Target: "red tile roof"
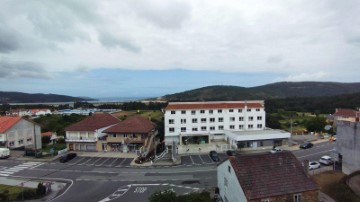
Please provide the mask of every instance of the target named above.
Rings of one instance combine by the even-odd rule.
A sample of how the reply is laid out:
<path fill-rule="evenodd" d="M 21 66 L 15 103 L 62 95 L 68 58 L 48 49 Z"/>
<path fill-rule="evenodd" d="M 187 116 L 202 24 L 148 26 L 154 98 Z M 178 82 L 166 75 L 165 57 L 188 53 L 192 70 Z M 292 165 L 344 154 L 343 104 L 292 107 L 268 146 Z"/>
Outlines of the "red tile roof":
<path fill-rule="evenodd" d="M 120 122 L 120 120 L 114 116 L 110 114 L 106 113 L 95 113 L 85 119 L 66 128 L 65 127 L 65 131 L 92 131 L 116 124 Z"/>
<path fill-rule="evenodd" d="M 149 120 L 144 117 L 140 116 L 133 116 L 121 122 L 116 125 L 109 128 L 104 131 L 106 133 L 148 133 L 155 129 L 155 124 Z"/>
<path fill-rule="evenodd" d="M 53 134 L 53 132 L 45 132 L 40 134 L 42 135 L 40 136 L 45 137 L 43 136 L 51 137 Z"/>
<path fill-rule="evenodd" d="M 239 182 L 248 200 L 266 198 L 295 193 L 299 193 L 314 190 L 318 190 L 319 186 L 310 178 L 306 174 L 302 165 L 294 155 L 290 152 L 280 152 L 282 153 L 272 154 L 268 153 L 264 154 L 240 155 L 229 159 L 230 162 L 235 172 Z"/>
<path fill-rule="evenodd" d="M 1 116 L 0 119 L 0 133 L 4 133 L 5 132 L 13 126 L 19 121 L 23 118 L 22 117 L 14 116 Z"/>
<path fill-rule="evenodd" d="M 182 110 L 191 109 L 216 109 L 235 108 L 233 109 L 240 108 L 245 108 L 246 105 L 249 108 L 261 108 L 265 107 L 263 101 L 251 102 L 247 102 L 243 101 L 243 102 L 195 102 L 173 103 L 169 103 L 165 109 L 166 110 L 179 110 L 184 109 Z"/>
<path fill-rule="evenodd" d="M 336 111 L 334 115 L 339 117 L 343 117 L 346 118 L 344 117 L 350 118 L 350 117 L 354 118 L 359 117 L 359 114 L 360 112 L 352 109 L 336 109 Z"/>

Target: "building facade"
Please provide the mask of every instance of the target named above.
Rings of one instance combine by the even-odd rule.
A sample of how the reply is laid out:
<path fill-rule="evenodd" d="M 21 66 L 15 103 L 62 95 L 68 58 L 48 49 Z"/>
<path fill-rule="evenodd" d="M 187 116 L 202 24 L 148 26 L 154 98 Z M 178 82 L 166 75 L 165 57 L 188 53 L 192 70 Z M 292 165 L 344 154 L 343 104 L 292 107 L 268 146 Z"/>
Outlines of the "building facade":
<path fill-rule="evenodd" d="M 174 141 L 178 145 L 195 144 L 207 144 L 217 140 L 224 140 L 228 143 L 236 147 L 240 144 L 246 147 L 256 148 L 262 146 L 281 145 L 283 141 L 290 138 L 290 134 L 283 131 L 273 130 L 267 129 L 265 125 L 265 112 L 264 101 L 224 101 L 222 102 L 170 102 L 164 111 L 165 137 L 165 141 L 166 145 L 172 145 Z"/>
<path fill-rule="evenodd" d="M 66 136 L 65 140 L 67 145 L 68 150 L 73 151 L 71 150 L 78 151 L 102 151 L 102 148 L 97 147 L 97 141 L 101 138 L 107 135 L 103 131 L 121 122 L 117 117 L 107 113 L 95 113 L 85 119 L 66 128 L 65 127 Z"/>
<path fill-rule="evenodd" d="M 336 151 L 339 159 L 342 163 L 342 170 L 345 174 L 349 174 L 360 169 L 360 155 L 359 157 L 360 151 L 360 122 L 338 121 L 337 124 L 337 128 Z"/>
<path fill-rule="evenodd" d="M 19 116 L 13 117 L 15 116 L 2 116 L 0 119 L 0 147 L 6 147 L 12 149 L 20 148 L 22 147 L 34 149 L 42 149 L 41 134 L 41 129 L 39 125 L 34 122 Z"/>

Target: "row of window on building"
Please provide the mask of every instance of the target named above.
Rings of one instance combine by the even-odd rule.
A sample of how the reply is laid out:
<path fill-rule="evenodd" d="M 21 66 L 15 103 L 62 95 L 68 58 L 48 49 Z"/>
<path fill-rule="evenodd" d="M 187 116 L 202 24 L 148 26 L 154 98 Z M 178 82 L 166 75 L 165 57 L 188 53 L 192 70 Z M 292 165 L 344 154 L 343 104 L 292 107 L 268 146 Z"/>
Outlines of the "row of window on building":
<path fill-rule="evenodd" d="M 214 111 L 217 111 L 218 114 L 222 114 L 225 110 L 221 109 L 216 109 L 218 110 L 208 110 L 209 115 L 210 114 L 214 114 Z M 229 109 L 229 112 L 232 113 L 236 112 L 237 111 L 238 113 L 242 113 L 243 111 L 243 109 L 239 109 L 235 110 L 233 109 Z M 196 115 L 196 110 L 191 110 L 191 115 Z M 199 110 L 200 114 L 205 114 L 206 112 L 206 110 Z M 186 114 L 187 111 L 185 110 L 181 110 L 181 114 Z M 173 110 L 172 109 L 171 114 L 176 114 L 176 112 L 177 111 Z M 253 110 L 250 108 L 249 108 L 245 111 L 250 112 Z M 256 108 L 255 111 L 260 112 L 260 108 Z"/>
<path fill-rule="evenodd" d="M 202 123 L 206 123 L 207 122 L 207 118 L 200 118 L 200 122 Z M 232 122 L 234 122 L 236 119 L 236 117 L 229 117 L 229 121 Z M 169 124 L 175 124 L 175 120 L 173 119 L 169 119 Z M 209 118 L 209 122 L 212 123 L 214 123 L 216 119 L 214 118 Z M 248 121 L 254 121 L 254 117 L 253 116 L 249 116 L 248 119 Z M 218 120 L 218 122 L 224 122 L 224 118 L 223 117 L 219 117 Z M 197 118 L 193 118 L 192 121 L 192 123 L 198 123 L 198 119 Z M 181 123 L 182 124 L 186 124 L 186 119 L 180 119 Z M 239 122 L 240 121 L 244 121 L 244 117 L 240 116 L 242 117 L 238 117 Z M 257 116 L 257 120 L 260 121 L 263 119 L 262 116 Z"/>
<path fill-rule="evenodd" d="M 207 131 L 207 126 L 201 126 L 200 129 L 202 131 Z M 175 128 L 170 126 L 169 131 L 171 133 L 175 132 Z M 187 128 L 186 127 L 182 127 L 180 128 L 181 132 L 186 132 L 187 130 Z M 198 131 L 198 127 L 192 127 L 191 131 L 195 132 Z M 216 127 L 214 126 L 210 126 L 209 129 L 211 131 L 215 131 Z M 252 124 L 248 124 L 248 129 L 253 129 L 254 127 L 254 125 Z M 261 124 L 257 124 L 257 128 L 259 129 L 263 128 L 263 125 Z M 218 126 L 218 130 L 224 130 L 224 126 L 220 125 L 222 126 Z M 241 130 L 244 129 L 244 125 L 239 125 L 238 128 L 239 129 Z M 229 125 L 229 129 L 235 129 L 235 125 Z"/>
<path fill-rule="evenodd" d="M 24 140 L 23 139 L 19 139 L 21 140 L 18 140 L 18 145 L 23 145 L 24 144 Z M 15 141 L 9 141 L 9 145 L 10 147 L 15 146 Z M 27 144 L 31 143 L 32 142 L 32 138 L 27 138 L 26 140 Z"/>

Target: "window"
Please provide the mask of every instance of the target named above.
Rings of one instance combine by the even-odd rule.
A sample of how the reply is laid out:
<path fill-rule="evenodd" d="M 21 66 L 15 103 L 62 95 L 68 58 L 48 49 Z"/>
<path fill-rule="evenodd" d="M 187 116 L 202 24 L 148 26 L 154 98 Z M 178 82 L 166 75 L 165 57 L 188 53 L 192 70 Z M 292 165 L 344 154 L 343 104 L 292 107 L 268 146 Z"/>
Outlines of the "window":
<path fill-rule="evenodd" d="M 234 110 L 233 109 L 229 109 L 229 112 L 234 112 Z"/>
<path fill-rule="evenodd" d="M 232 122 L 235 121 L 235 117 L 230 117 L 230 121 Z"/>
<path fill-rule="evenodd" d="M 255 110 L 258 112 L 261 110 L 258 108 Z"/>
<path fill-rule="evenodd" d="M 171 133 L 175 132 L 175 129 L 173 128 L 169 128 L 169 132 Z"/>
<path fill-rule="evenodd" d="M 247 112 L 251 112 L 251 109 L 247 109 Z"/>
<path fill-rule="evenodd" d="M 223 122 L 223 118 L 221 117 L 219 117 L 218 120 L 218 122 Z"/>
<path fill-rule="evenodd" d="M 218 113 L 222 113 L 222 109 L 218 109 Z"/>
<path fill-rule="evenodd" d="M 32 138 L 27 138 L 27 142 L 30 143 L 28 142 L 32 142 Z"/>
<path fill-rule="evenodd" d="M 123 138 L 127 138 L 127 134 L 122 135 L 125 137 Z"/>
<path fill-rule="evenodd" d="M 294 198 L 293 196 L 294 202 L 301 202 L 301 194 L 294 194 Z"/>
<path fill-rule="evenodd" d="M 215 126 L 211 126 L 210 129 L 210 131 L 214 131 L 215 130 Z"/>
<path fill-rule="evenodd" d="M 215 118 L 210 118 L 209 121 L 211 122 L 215 122 Z"/>
<path fill-rule="evenodd" d="M 213 114 L 213 110 L 209 110 L 209 114 Z"/>
<path fill-rule="evenodd" d="M 18 143 L 19 144 L 23 144 L 23 140 L 19 140 Z"/>
<path fill-rule="evenodd" d="M 175 114 L 175 111 L 171 111 L 171 114 Z"/>
<path fill-rule="evenodd" d="M 242 113 L 242 109 L 238 109 L 238 112 L 241 113 Z"/>
<path fill-rule="evenodd" d="M 251 116 L 249 116 L 248 119 L 249 121 L 253 121 L 253 117 Z"/>
<path fill-rule="evenodd" d="M 9 146 L 14 146 L 14 142 L 12 140 L 10 143 L 9 141 Z"/>
<path fill-rule="evenodd" d="M 244 125 L 239 125 L 239 129 L 243 129 L 244 127 Z"/>
<path fill-rule="evenodd" d="M 169 124 L 174 124 L 174 119 L 169 119 Z"/>
<path fill-rule="evenodd" d="M 251 125 L 250 123 L 248 126 L 249 129 L 252 129 L 253 127 L 252 123 Z"/>
<path fill-rule="evenodd" d="M 192 131 L 198 131 L 198 129 L 199 128 L 196 127 L 192 128 Z"/>
<path fill-rule="evenodd" d="M 262 116 L 257 116 L 257 120 L 262 120 Z"/>
<path fill-rule="evenodd" d="M 231 173 L 231 168 L 232 167 L 228 166 L 228 172 Z"/>
<path fill-rule="evenodd" d="M 201 131 L 206 131 L 206 126 L 201 126 Z"/>
<path fill-rule="evenodd" d="M 219 127 L 218 125 L 218 130 L 223 130 L 224 128 L 224 126 L 220 125 Z"/>
<path fill-rule="evenodd" d="M 260 141 L 260 146 L 263 147 L 264 146 L 263 141 Z"/>
<path fill-rule="evenodd" d="M 136 138 L 136 134 L 134 132 L 132 135 L 133 138 Z"/>
<path fill-rule="evenodd" d="M 186 124 L 186 119 L 181 119 L 181 124 Z"/>
<path fill-rule="evenodd" d="M 116 138 L 116 134 L 114 132 L 113 137 Z"/>
<path fill-rule="evenodd" d="M 191 112 L 192 115 L 195 115 L 196 113 L 195 109 L 194 111 L 193 109 Z"/>
<path fill-rule="evenodd" d="M 205 110 L 200 110 L 200 113 L 203 114 L 205 113 Z"/>
<path fill-rule="evenodd" d="M 257 128 L 262 128 L 262 124 L 257 124 Z"/>
<path fill-rule="evenodd" d="M 186 112 L 187 111 L 183 110 L 182 109 L 181 114 L 186 114 Z"/>
<path fill-rule="evenodd" d="M 201 123 L 206 123 L 206 118 L 201 118 Z"/>
<path fill-rule="evenodd" d="M 192 123 L 197 123 L 197 119 L 195 118 L 193 118 L 192 121 Z"/>
<path fill-rule="evenodd" d="M 181 127 L 181 132 L 186 132 L 186 127 Z"/>
<path fill-rule="evenodd" d="M 235 126 L 234 125 L 230 125 L 230 129 L 235 129 Z"/>
<path fill-rule="evenodd" d="M 239 121 L 244 121 L 244 117 L 239 117 Z"/>

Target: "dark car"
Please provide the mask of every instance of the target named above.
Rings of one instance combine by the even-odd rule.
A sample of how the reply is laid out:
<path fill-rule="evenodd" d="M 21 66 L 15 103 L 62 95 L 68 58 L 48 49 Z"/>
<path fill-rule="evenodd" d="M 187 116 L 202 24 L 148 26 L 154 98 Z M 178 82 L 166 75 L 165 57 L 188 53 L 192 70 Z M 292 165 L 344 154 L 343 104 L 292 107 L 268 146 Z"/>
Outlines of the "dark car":
<path fill-rule="evenodd" d="M 232 150 L 227 150 L 226 153 L 228 156 L 236 156 L 236 151 Z"/>
<path fill-rule="evenodd" d="M 302 149 L 306 149 L 314 147 L 313 146 L 313 144 L 309 142 L 304 142 L 306 143 L 301 144 L 299 148 Z"/>
<path fill-rule="evenodd" d="M 215 151 L 210 151 L 209 155 L 212 160 L 216 162 L 220 161 L 220 159 L 217 152 Z"/>
<path fill-rule="evenodd" d="M 66 154 L 60 157 L 59 160 L 61 163 L 64 163 L 71 160 L 77 156 L 77 154 L 75 153 L 70 153 Z"/>

